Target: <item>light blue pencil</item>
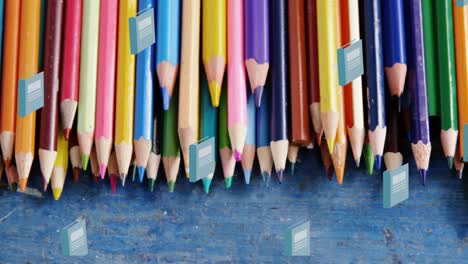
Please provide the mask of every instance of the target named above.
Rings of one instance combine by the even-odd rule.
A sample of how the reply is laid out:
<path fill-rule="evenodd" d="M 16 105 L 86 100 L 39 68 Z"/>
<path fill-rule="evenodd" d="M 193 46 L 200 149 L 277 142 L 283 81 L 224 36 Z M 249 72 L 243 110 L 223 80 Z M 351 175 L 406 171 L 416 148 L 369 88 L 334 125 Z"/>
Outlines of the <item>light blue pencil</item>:
<path fill-rule="evenodd" d="M 252 170 L 255 159 L 256 143 L 256 117 L 255 100 L 255 96 L 251 92 L 251 90 L 248 86 L 247 91 L 247 99 L 248 97 L 247 106 L 247 133 L 246 140 L 243 151 L 241 163 L 243 168 L 244 174 L 245 183 L 249 185 L 250 181 Z"/>
<path fill-rule="evenodd" d="M 179 50 L 180 52 L 180 0 L 158 0 L 157 23 L 157 28 L 156 53 L 157 73 L 161 89 L 163 104 L 163 108 L 166 112 L 169 108 L 171 96 L 172 98 L 175 81 L 177 77 L 178 67 L 180 59 Z"/>
<path fill-rule="evenodd" d="M 154 116 L 153 109 L 153 94 L 154 72 L 154 62 L 155 58 L 154 51 L 154 44 L 137 54 L 136 59 L 136 82 L 135 95 L 134 128 L 134 144 L 135 156 L 138 169 L 140 184 L 143 180 L 144 174 L 148 161 L 152 145 L 153 127 L 153 120 Z M 155 0 L 140 0 L 138 4 L 138 13 L 152 7 L 155 8 Z"/>

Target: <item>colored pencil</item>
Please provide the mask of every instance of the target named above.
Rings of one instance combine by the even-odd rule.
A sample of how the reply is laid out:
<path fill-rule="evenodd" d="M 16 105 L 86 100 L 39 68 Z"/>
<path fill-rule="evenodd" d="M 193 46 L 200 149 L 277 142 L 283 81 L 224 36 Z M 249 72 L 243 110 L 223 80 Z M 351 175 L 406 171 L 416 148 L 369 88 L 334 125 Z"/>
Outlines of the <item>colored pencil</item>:
<path fill-rule="evenodd" d="M 291 143 L 300 146 L 306 146 L 311 142 L 310 127 L 308 93 L 307 63 L 306 44 L 305 15 L 304 8 L 305 4 L 304 0 L 297 0 L 295 1 L 288 1 L 288 23 L 289 43 L 290 87 L 290 100 L 291 122 Z"/>
<path fill-rule="evenodd" d="M 208 81 L 206 76 L 204 70 L 201 70 L 200 79 L 200 106 L 199 119 L 200 117 L 199 134 L 200 140 L 205 140 L 210 138 L 214 138 L 215 142 L 214 148 L 217 149 L 218 119 L 218 109 L 212 105 L 212 101 L 210 95 L 210 90 Z M 208 194 L 213 176 L 213 173 L 208 175 L 208 177 L 202 179 L 204 187 L 205 192 Z"/>
<path fill-rule="evenodd" d="M 236 163 L 233 153 L 230 140 L 228 129 L 228 110 L 227 93 L 226 80 L 223 83 L 220 100 L 219 109 L 219 151 L 221 162 L 223 172 L 225 181 L 225 185 L 228 190 L 231 187 Z"/>
<path fill-rule="evenodd" d="M 21 14 L 20 23 L 21 27 L 19 39 L 20 46 L 19 50 L 18 71 L 18 79 L 25 79 L 30 78 L 38 72 L 40 20 L 40 0 L 30 0 L 21 2 Z M 15 150 L 15 158 L 17 166 L 21 191 L 25 191 L 34 157 L 35 145 L 36 111 L 34 111 L 23 117 L 17 116 L 16 127 Z"/>
<path fill-rule="evenodd" d="M 422 0 L 423 18 L 424 44 L 425 54 L 426 80 L 428 99 L 429 116 L 435 116 L 440 114 L 440 91 L 438 77 L 437 43 L 436 22 L 436 18 L 435 1 L 431 0 Z"/>
<path fill-rule="evenodd" d="M 202 54 L 202 58 L 208 82 L 213 106 L 218 107 L 223 79 L 226 66 L 226 0 L 204 0 L 202 3 Z"/>
<path fill-rule="evenodd" d="M 412 115 L 411 113 L 412 125 L 411 134 L 412 136 L 411 145 L 417 168 L 418 168 L 422 184 L 425 185 L 427 172 L 429 168 L 429 163 L 431 152 L 431 148 L 428 105 L 424 54 L 424 41 L 423 18 L 422 5 L 420 0 L 411 0 L 406 2 L 408 12 L 407 20 L 408 30 L 407 31 L 410 36 L 408 43 L 410 44 L 408 50 L 408 64 L 409 68 L 408 75 L 408 86 L 411 91 L 411 97 Z"/>
<path fill-rule="evenodd" d="M 177 88 L 174 92 L 173 100 L 171 100 L 169 109 L 163 113 L 163 126 L 162 157 L 165 174 L 169 190 L 169 192 L 173 192 L 177 178 L 179 170 L 180 164 L 180 155 L 179 142 L 177 134 L 177 130 L 178 102 L 178 93 Z"/>
<path fill-rule="evenodd" d="M 380 170 L 381 166 L 386 134 L 385 99 L 384 67 L 383 60 L 381 21 L 381 8 L 379 0 L 368 0 L 365 5 L 365 38 L 366 54 L 368 98 L 368 106 L 369 110 L 368 117 L 369 128 L 368 133 L 369 141 L 372 147 L 372 151 L 375 156 L 375 165 L 377 170 Z"/>
<path fill-rule="evenodd" d="M 263 180 L 268 184 L 271 176 L 271 172 L 273 164 L 273 160 L 270 145 L 270 113 L 271 109 L 270 94 L 271 94 L 270 89 L 271 85 L 268 85 L 266 89 L 263 94 L 260 106 L 256 112 L 256 137 L 257 155 L 262 176 Z"/>
<path fill-rule="evenodd" d="M 228 127 L 231 144 L 236 161 L 240 161 L 242 157 L 242 153 L 246 139 L 247 127 L 247 112 L 246 79 L 243 58 L 244 60 L 244 34 L 243 1 L 228 0 L 228 17 L 227 21 L 228 47 L 228 95 Z"/>
<path fill-rule="evenodd" d="M 112 194 L 115 194 L 119 177 L 119 172 L 116 155 L 115 151 L 112 151 L 109 158 L 108 167 L 108 171 L 111 188 Z"/>
<path fill-rule="evenodd" d="M 61 53 L 62 20 L 64 3 L 63 0 L 53 0 L 48 2 L 47 9 L 47 16 L 45 30 L 47 40 L 44 47 L 44 105 L 41 111 L 40 126 L 39 148 L 38 152 L 41 172 L 43 176 L 44 191 L 46 190 L 54 168 L 55 160 L 57 156 L 58 109 L 58 94 L 60 85 L 59 80 Z"/>
<path fill-rule="evenodd" d="M 198 130 L 199 122 L 198 118 L 199 104 L 199 59 L 200 15 L 200 0 L 184 0 L 183 4 L 182 35 L 181 66 L 178 121 L 178 133 L 184 161 L 186 177 L 189 178 L 189 146 L 197 143 L 198 137 Z"/>
<path fill-rule="evenodd" d="M 62 127 L 64 131 L 65 138 L 68 139 L 75 117 L 78 104 L 79 89 L 80 69 L 82 22 L 82 11 L 83 7 L 82 0 L 68 0 L 65 4 L 65 12 L 63 38 L 63 54 L 61 78 L 61 84 L 60 107 Z"/>
<path fill-rule="evenodd" d="M 352 151 L 356 166 L 359 167 L 361 158 L 365 135 L 363 109 L 362 78 L 359 77 L 343 87 L 345 106 L 346 125 Z M 359 5 L 358 0 L 341 0 L 341 33 L 342 43 L 345 45 L 360 39 Z"/>
<path fill-rule="evenodd" d="M 244 179 L 246 184 L 250 184 L 251 175 L 255 159 L 256 143 L 255 132 L 256 134 L 256 111 L 255 98 L 255 94 L 248 90 L 247 94 L 248 98 L 247 105 L 247 126 L 246 141 L 243 149 L 243 153 L 241 163 L 243 169 L 244 175 Z"/>
<path fill-rule="evenodd" d="M 316 1 L 306 1 L 306 22 L 307 35 L 307 57 L 309 85 L 309 108 L 311 120 L 318 144 L 320 145 L 323 133 L 320 117 L 320 88 L 318 58 L 318 46 L 317 25 L 317 21 L 316 17 L 317 11 Z"/>
<path fill-rule="evenodd" d="M 337 178 L 338 184 L 342 184 L 344 176 L 347 154 L 347 147 L 348 145 L 346 131 L 346 123 L 344 95 L 343 89 L 337 82 L 336 84 L 338 87 L 337 92 L 337 96 L 339 104 L 338 107 L 339 115 L 339 119 L 334 148 L 331 154 L 332 161 L 335 171 Z M 337 34 L 337 46 L 340 47 L 344 46 L 341 36 L 341 11 L 340 13 L 341 6 L 338 2 L 335 10 L 338 21 L 337 21 L 335 30 Z"/>
<path fill-rule="evenodd" d="M 95 131 L 94 138 L 96 151 L 99 167 L 101 179 L 105 177 L 108 162 L 112 147 L 112 142 L 114 130 L 114 107 L 116 63 L 117 39 L 118 5 L 118 0 L 101 0 L 99 24 L 100 22 L 99 38 L 97 76 L 96 97 Z"/>
<path fill-rule="evenodd" d="M 463 136 L 464 132 L 464 124 L 468 124 L 468 105 L 467 101 L 468 95 L 468 6 L 457 6 L 456 0 L 453 0 L 453 7 L 454 29 L 455 46 L 457 87 L 457 94 L 459 110 L 458 112 L 459 116 L 459 146 L 460 157 L 464 157 L 464 140 Z"/>
<path fill-rule="evenodd" d="M 324 140 L 320 146 L 322 160 L 327 178 L 331 181 L 333 177 L 334 171 L 332 159 L 326 140 Z"/>
<path fill-rule="evenodd" d="M 135 56 L 130 53 L 130 43 L 128 22 L 129 18 L 136 15 L 137 5 L 137 0 L 119 1 L 118 30 L 117 69 L 116 104 L 115 127 L 114 144 L 119 171 L 119 175 L 124 186 L 128 171 L 131 162 L 133 150 L 132 142 L 133 138 L 133 122 L 134 100 L 135 78 Z"/>
<path fill-rule="evenodd" d="M 364 129 L 365 133 L 364 144 L 363 148 L 362 157 L 364 161 L 367 173 L 372 176 L 373 172 L 374 166 L 375 161 L 373 151 L 372 153 L 372 148 L 370 144 L 368 135 L 367 130 L 368 132 L 369 122 L 364 122 Z M 366 30 L 364 1 L 359 1 L 359 11 L 360 31 L 363 32 Z M 363 60 L 364 66 L 364 73 L 362 77 L 362 86 L 367 88 L 367 70 L 366 59 Z M 368 89 L 362 89 L 363 96 L 363 100 L 367 105 L 368 93 Z M 363 120 L 368 120 L 368 116 L 369 107 L 363 107 L 363 116 L 364 116 Z M 363 49 L 364 57 L 366 57 L 366 51 L 365 38 L 364 40 Z"/>
<path fill-rule="evenodd" d="M 4 12 L 5 12 L 5 4 L 3 0 L 1 1 L 0 2 L 0 61 L 2 61 L 3 55 L 3 50 L 4 32 L 5 30 L 4 25 L 5 21 L 4 20 L 5 16 L 6 16 Z M 2 65 L 0 62 L 0 72 L 2 72 Z"/>
<path fill-rule="evenodd" d="M 338 0 L 333 0 L 329 1 L 317 1 L 317 25 L 318 43 L 319 63 L 320 99 L 320 111 L 322 127 L 327 141 L 330 153 L 333 152 L 334 146 L 339 120 L 339 111 L 338 113 L 339 102 L 337 96 L 338 73 L 336 71 L 337 53 L 337 33 L 335 29 L 337 21 L 336 7 L 338 3 Z"/>
<path fill-rule="evenodd" d="M 407 72 L 406 44 L 405 27 L 404 0 L 382 0 L 382 26 L 384 61 L 384 69 L 389 86 L 390 95 L 400 97 L 403 91 Z"/>
<path fill-rule="evenodd" d="M 69 155 L 72 166 L 74 181 L 76 184 L 79 180 L 80 174 L 81 174 L 82 166 L 81 159 L 81 155 L 78 143 L 77 134 L 76 129 L 72 129 L 70 132 L 69 137 Z M 72 126 L 76 127 L 76 123 Z"/>
<path fill-rule="evenodd" d="M 86 170 L 88 165 L 89 157 L 93 143 L 94 135 L 95 114 L 96 104 L 96 91 L 97 69 L 99 30 L 99 18 L 100 0 L 84 0 L 83 5 L 83 14 L 82 33 L 81 46 L 80 69 L 80 81 L 78 111 L 77 134 L 80 147 L 83 169 Z"/>
<path fill-rule="evenodd" d="M 276 34 L 270 34 L 271 51 L 270 55 L 271 63 L 271 85 L 272 83 L 270 128 L 271 133 L 270 146 L 275 167 L 276 172 L 278 176 L 279 181 L 282 182 L 285 168 L 289 145 L 288 134 L 288 123 L 289 125 L 287 104 L 288 70 L 287 47 L 287 3 L 285 0 L 271 1 L 270 10 L 270 24 L 270 30 Z"/>
<path fill-rule="evenodd" d="M 269 47 L 269 37 L 270 33 L 269 28 L 269 0 L 245 0 L 245 15 L 244 19 L 245 33 L 245 64 L 247 73 L 250 81 L 250 85 L 255 101 L 255 106 L 260 107 L 262 96 L 268 73 L 270 60 Z"/>
<path fill-rule="evenodd" d="M 43 71 L 44 54 L 45 34 L 45 28 L 47 13 L 47 6 L 48 0 L 41 0 L 40 11 L 40 20 L 39 47 L 39 51 L 38 66 L 39 72 Z"/>
<path fill-rule="evenodd" d="M 162 130 L 163 126 L 162 117 L 162 100 L 161 96 L 155 95 L 155 102 L 153 105 L 154 118 L 152 123 L 153 129 L 151 150 L 146 170 L 149 183 L 149 188 L 152 193 L 154 189 L 154 184 L 157 177 L 160 165 L 161 158 Z"/>
<path fill-rule="evenodd" d="M 138 172 L 140 183 L 143 181 L 143 178 L 150 154 L 152 145 L 153 127 L 154 120 L 153 103 L 154 70 L 155 68 L 155 56 L 154 45 L 152 45 L 136 55 L 136 76 L 135 99 L 134 126 L 134 133 L 133 140 L 135 156 L 137 163 Z M 138 12 L 142 12 L 147 9 L 151 8 L 155 8 L 156 0 L 140 0 L 138 4 Z"/>
<path fill-rule="evenodd" d="M 437 44 L 439 83 L 440 90 L 441 122 L 441 142 L 445 157 L 447 158 L 449 168 L 452 168 L 454 155 L 458 137 L 458 120 L 457 89 L 455 65 L 454 34 L 452 1 L 447 0 L 436 1 L 436 13 Z"/>
<path fill-rule="evenodd" d="M 387 170 L 394 170 L 401 166 L 403 162 L 403 156 L 400 150 L 401 148 L 399 142 L 399 119 L 398 106 L 392 98 L 387 98 L 387 111 L 386 109 L 387 117 L 387 132 L 385 144 L 384 151 L 383 159 Z"/>
<path fill-rule="evenodd" d="M 163 108 L 166 112 L 169 108 L 170 100 L 173 95 L 174 86 L 177 76 L 180 57 L 179 58 L 180 40 L 180 12 L 181 7 L 180 0 L 159 0 L 157 10 L 157 28 L 156 32 L 157 36 L 156 45 L 156 59 L 157 75 L 159 80 L 163 102 Z"/>
<path fill-rule="evenodd" d="M 0 143 L 6 168 L 10 168 L 10 163 L 13 157 L 15 134 L 15 129 L 17 105 L 18 62 L 20 26 L 20 1 L 7 1 L 5 5 L 4 38 L 3 49 L 4 48 L 2 66 L 2 83 L 1 96 L 0 113 L 1 117 L 0 128 Z"/>
<path fill-rule="evenodd" d="M 57 137 L 57 157 L 55 160 L 54 166 L 51 178 L 51 186 L 53 194 L 55 200 L 59 200 L 61 196 L 68 168 L 68 156 L 69 158 L 68 147 L 69 143 L 64 137 L 63 131 L 59 130 Z M 46 61 L 46 53 L 44 54 Z M 44 65 L 47 65 L 45 60 Z M 50 2 L 48 7 L 49 9 Z"/>

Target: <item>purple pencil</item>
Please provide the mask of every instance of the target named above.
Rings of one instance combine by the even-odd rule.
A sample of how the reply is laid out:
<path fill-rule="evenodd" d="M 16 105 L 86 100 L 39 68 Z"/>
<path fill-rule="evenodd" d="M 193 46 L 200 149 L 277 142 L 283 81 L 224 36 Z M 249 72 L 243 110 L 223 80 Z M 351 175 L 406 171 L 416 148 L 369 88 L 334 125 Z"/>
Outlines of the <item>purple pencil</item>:
<path fill-rule="evenodd" d="M 269 54 L 269 0 L 245 0 L 245 64 L 255 102 L 256 107 L 260 107 L 261 99 L 269 68 L 270 55 Z"/>
<path fill-rule="evenodd" d="M 409 68 L 408 75 L 408 85 L 411 92 L 412 108 L 412 140 L 411 144 L 413 153 L 420 176 L 422 185 L 425 185 L 431 150 L 428 110 L 427 94 L 426 87 L 426 76 L 425 72 L 423 23 L 422 16 L 422 6 L 420 0 L 405 1 L 408 21 L 407 24 L 407 34 L 409 35 L 408 48 L 408 64 Z"/>

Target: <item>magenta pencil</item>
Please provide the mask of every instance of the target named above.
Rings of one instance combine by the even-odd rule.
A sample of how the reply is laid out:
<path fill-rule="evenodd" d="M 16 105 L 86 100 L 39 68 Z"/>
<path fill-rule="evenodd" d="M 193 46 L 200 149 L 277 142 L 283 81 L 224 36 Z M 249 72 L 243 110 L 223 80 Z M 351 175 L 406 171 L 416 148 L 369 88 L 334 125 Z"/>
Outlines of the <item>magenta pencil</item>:
<path fill-rule="evenodd" d="M 228 129 L 232 147 L 236 161 L 240 161 L 246 138 L 247 124 L 247 110 L 246 87 L 246 77 L 244 65 L 244 41 L 243 39 L 244 35 L 243 31 L 244 27 L 243 8 L 243 1 L 235 0 L 228 0 L 228 17 L 227 21 L 228 41 L 228 112 Z"/>
<path fill-rule="evenodd" d="M 96 102 L 95 145 L 101 178 L 103 179 L 105 175 L 109 158 L 111 151 L 113 139 L 114 121 L 114 105 L 115 83 L 116 58 L 117 42 L 117 28 L 118 6 L 118 0 L 101 0 L 99 41 L 98 60 L 97 95 Z"/>

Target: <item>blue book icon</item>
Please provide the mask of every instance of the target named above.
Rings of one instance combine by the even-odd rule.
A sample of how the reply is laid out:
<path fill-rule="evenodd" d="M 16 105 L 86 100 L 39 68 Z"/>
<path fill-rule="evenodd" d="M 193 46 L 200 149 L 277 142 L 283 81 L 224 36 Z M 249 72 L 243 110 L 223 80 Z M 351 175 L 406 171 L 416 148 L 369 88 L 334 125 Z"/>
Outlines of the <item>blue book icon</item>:
<path fill-rule="evenodd" d="M 409 191 L 408 164 L 406 164 L 394 170 L 390 171 L 385 171 L 383 175 L 383 208 L 390 208 L 408 199 L 409 195 Z"/>
<path fill-rule="evenodd" d="M 305 221 L 291 227 L 286 231 L 284 240 L 285 244 L 284 251 L 284 255 L 289 256 L 310 256 L 310 221 Z"/>
<path fill-rule="evenodd" d="M 84 218 L 80 218 L 75 221 L 69 225 L 62 229 L 61 234 L 62 254 L 68 256 L 86 256 L 88 253 L 87 237 L 86 228 L 86 221 Z"/>

